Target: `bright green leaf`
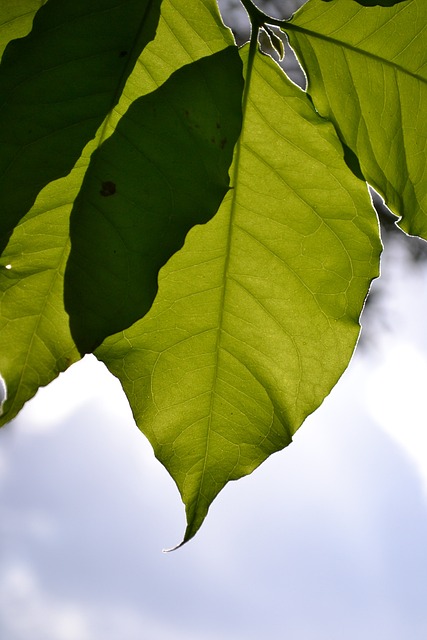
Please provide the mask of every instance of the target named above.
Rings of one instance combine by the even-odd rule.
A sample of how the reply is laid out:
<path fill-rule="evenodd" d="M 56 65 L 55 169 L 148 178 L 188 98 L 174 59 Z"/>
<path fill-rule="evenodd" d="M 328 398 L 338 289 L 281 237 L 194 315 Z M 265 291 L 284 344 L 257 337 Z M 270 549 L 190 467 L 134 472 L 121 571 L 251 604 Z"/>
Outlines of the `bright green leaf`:
<path fill-rule="evenodd" d="M 281 61 L 284 57 L 284 45 L 282 41 L 272 29 L 268 25 L 264 25 L 263 29 L 267 35 L 270 41 L 271 45 L 278 55 Z"/>
<path fill-rule="evenodd" d="M 383 195 L 389 207 L 397 214 L 403 216 L 401 226 L 406 232 L 427 238 L 427 5 L 426 0 L 407 0 L 389 7 L 363 7 L 353 0 L 335 0 L 327 5 L 321 0 L 310 0 L 294 17 L 285 29 L 308 75 L 308 90 L 319 113 L 334 123 L 341 138 L 357 157 L 364 175 L 368 182 Z"/>
<path fill-rule="evenodd" d="M 128 330 L 108 339 L 95 353 L 122 382 L 138 424 L 153 445 L 156 455 L 175 479 L 186 507 L 188 524 L 184 540 L 190 539 L 200 526 L 213 499 L 227 482 L 252 472 L 270 454 L 286 446 L 306 416 L 316 409 L 346 368 L 359 333 L 358 320 L 371 279 L 377 275 L 380 247 L 377 222 L 364 182 L 357 179 L 344 163 L 343 150 L 332 125 L 317 115 L 305 94 L 291 83 L 271 59 L 258 55 L 247 63 L 243 131 L 235 153 L 232 175 L 232 188 L 215 218 L 189 232 L 183 249 L 175 255 L 161 272 L 158 297 L 147 316 Z"/>
<path fill-rule="evenodd" d="M 75 185 L 81 183 L 89 158 L 83 157 L 67 178 L 55 182 L 43 190 L 31 211 L 16 228 L 0 260 L 0 372 L 7 386 L 7 401 L 4 405 L 0 424 L 7 422 L 17 414 L 27 400 L 33 396 L 39 387 L 47 384 L 80 357 L 70 334 L 68 320 L 63 301 L 63 277 L 69 250 L 69 223 L 70 205 L 76 194 Z"/>

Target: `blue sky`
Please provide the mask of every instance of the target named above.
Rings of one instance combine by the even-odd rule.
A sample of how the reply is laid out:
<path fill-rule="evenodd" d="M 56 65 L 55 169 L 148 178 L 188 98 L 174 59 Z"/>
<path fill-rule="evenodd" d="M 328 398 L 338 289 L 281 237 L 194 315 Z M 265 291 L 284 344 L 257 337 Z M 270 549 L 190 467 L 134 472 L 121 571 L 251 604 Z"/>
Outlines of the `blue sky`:
<path fill-rule="evenodd" d="M 399 248 L 386 255 L 383 268 L 386 295 L 380 299 L 380 310 L 389 329 L 372 333 L 373 343 L 354 358 L 346 374 L 319 410 L 306 421 L 290 447 L 274 456 L 248 478 L 230 484 L 216 500 L 197 538 L 176 552 L 165 554 L 161 550 L 179 543 L 184 531 L 184 514 L 176 488 L 133 423 L 130 412 L 115 380 L 92 357 L 73 367 L 34 399 L 15 422 L 0 430 L 0 637 L 5 640 L 246 640 L 283 637 L 295 640 L 425 639 L 427 635 L 427 454 L 423 389 L 427 379 L 427 337 L 425 333 L 427 271 L 413 270 Z"/>

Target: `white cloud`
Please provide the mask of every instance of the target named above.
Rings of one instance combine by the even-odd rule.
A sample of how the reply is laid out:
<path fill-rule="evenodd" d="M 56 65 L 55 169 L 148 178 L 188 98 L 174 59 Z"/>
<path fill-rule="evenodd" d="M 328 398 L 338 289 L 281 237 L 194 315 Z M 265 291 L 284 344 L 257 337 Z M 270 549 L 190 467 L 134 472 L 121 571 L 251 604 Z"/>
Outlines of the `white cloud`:
<path fill-rule="evenodd" d="M 112 603 L 107 607 L 92 602 L 70 601 L 53 596 L 43 589 L 31 567 L 21 562 L 9 565 L 0 575 L 0 631 L 4 639 L 23 640 L 190 640 L 200 640 L 200 635 L 174 625 L 173 621 L 168 621 L 167 610 L 164 617 L 151 618 L 145 613 L 140 613 L 134 608 Z M 216 636 L 203 632 L 203 640 L 213 640 Z"/>
<path fill-rule="evenodd" d="M 410 343 L 399 343 L 387 351 L 379 365 L 368 378 L 366 385 L 366 406 L 371 415 L 382 428 L 410 455 L 422 477 L 426 494 L 427 494 L 427 435 L 426 404 L 427 362 L 425 355 L 419 352 Z"/>
<path fill-rule="evenodd" d="M 0 534 L 2 536 L 8 535 L 13 536 L 20 531 L 24 531 L 33 539 L 43 542 L 51 543 L 58 534 L 58 527 L 54 520 L 48 515 L 37 509 L 20 510 L 12 508 L 1 507 Z"/>
<path fill-rule="evenodd" d="M 8 471 L 9 465 L 9 461 L 6 453 L 0 449 L 0 480 L 5 477 Z"/>
<path fill-rule="evenodd" d="M 118 380 L 109 372 L 105 366 L 94 357 L 90 355 L 72 366 L 46 387 L 40 388 L 33 400 L 26 405 L 20 416 L 22 422 L 30 423 L 32 432 L 52 430 L 68 418 L 83 405 L 90 403 L 98 402 L 104 406 L 108 413 L 118 415 L 122 420 L 131 413 L 128 403 Z"/>
<path fill-rule="evenodd" d="M 0 584 L 0 609 L 3 637 L 19 640 L 26 640 L 30 638 L 34 640 L 91 640 L 91 636 L 84 616 L 79 609 L 67 603 L 55 602 L 45 596 L 38 584 L 35 576 L 29 567 L 21 563 L 12 565 L 2 573 Z"/>

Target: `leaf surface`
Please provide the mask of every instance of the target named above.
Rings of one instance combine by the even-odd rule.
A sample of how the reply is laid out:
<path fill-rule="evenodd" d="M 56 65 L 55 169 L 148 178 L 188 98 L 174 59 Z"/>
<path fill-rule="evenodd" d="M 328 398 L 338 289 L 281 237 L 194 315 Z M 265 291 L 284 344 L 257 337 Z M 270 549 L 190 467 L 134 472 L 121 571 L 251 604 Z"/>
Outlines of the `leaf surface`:
<path fill-rule="evenodd" d="M 213 220 L 190 231 L 184 246 L 160 272 L 159 291 L 150 313 L 126 331 L 107 339 L 95 353 L 122 382 L 136 420 L 153 445 L 156 454 L 174 478 L 185 503 L 188 523 L 184 543 L 197 533 L 211 502 L 227 482 L 252 472 L 270 454 L 286 446 L 307 415 L 317 408 L 347 366 L 359 332 L 358 320 L 371 279 L 377 275 L 380 246 L 377 223 L 364 182 L 356 178 L 344 162 L 343 150 L 332 125 L 317 115 L 306 95 L 288 80 L 272 60 L 258 54 L 247 63 L 243 130 L 234 155 L 231 189 Z M 241 53 L 247 62 L 248 48 Z"/>
<path fill-rule="evenodd" d="M 232 43 L 231 33 L 223 27 L 215 4 L 208 1 L 163 0 L 161 17 L 155 39 L 144 50 L 128 79 L 119 101 L 100 127 L 94 140 L 90 141 L 68 175 L 45 186 L 38 184 L 36 190 L 41 189 L 34 204 L 16 227 L 0 259 L 0 373 L 7 388 L 7 400 L 4 404 L 0 425 L 10 421 L 40 386 L 46 385 L 80 356 L 70 332 L 68 315 L 64 309 L 64 274 L 70 250 L 70 216 L 76 196 L 85 196 L 82 184 L 89 191 L 94 188 L 90 181 L 85 181 L 92 154 L 114 131 L 131 104 L 141 96 L 154 91 L 182 66 L 225 49 Z M 25 190 L 26 173 L 22 173 L 9 186 L 9 192 Z M 150 234 L 150 230 L 139 227 L 138 232 L 143 234 L 142 242 L 146 240 L 144 233 Z M 9 152 L 8 146 L 0 148 L 0 154 Z M 189 158 L 183 154 L 181 159 L 184 166 Z M 141 179 L 139 185 L 145 193 L 146 186 Z M 112 199 L 104 196 L 102 200 L 108 203 Z M 81 74 L 85 74 L 86 66 L 82 65 Z M 97 182 L 98 191 L 104 187 Z M 93 243 L 97 243 L 98 237 L 93 237 Z M 136 233 L 133 242 L 138 243 Z M 19 33 L 24 36 L 25 28 Z M 140 9 L 146 5 L 139 3 Z"/>
<path fill-rule="evenodd" d="M 308 91 L 319 113 L 334 123 L 341 138 L 357 157 L 366 180 L 382 194 L 391 210 L 402 217 L 400 225 L 406 232 L 427 238 L 427 77 L 427 3 L 423 0 L 406 0 L 393 6 L 363 7 L 352 0 L 335 0 L 326 5 L 322 0 L 309 0 L 293 18 L 285 29 L 308 75 Z"/>

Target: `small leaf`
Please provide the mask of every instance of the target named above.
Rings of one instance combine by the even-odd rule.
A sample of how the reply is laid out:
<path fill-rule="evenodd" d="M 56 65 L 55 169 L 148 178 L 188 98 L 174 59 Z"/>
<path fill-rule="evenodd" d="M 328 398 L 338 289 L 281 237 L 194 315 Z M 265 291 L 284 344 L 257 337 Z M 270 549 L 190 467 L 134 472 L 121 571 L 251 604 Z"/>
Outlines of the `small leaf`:
<path fill-rule="evenodd" d="M 283 41 L 281 39 L 266 23 L 263 27 L 269 38 L 272 46 L 278 54 L 279 60 L 283 59 L 285 54 Z"/>

